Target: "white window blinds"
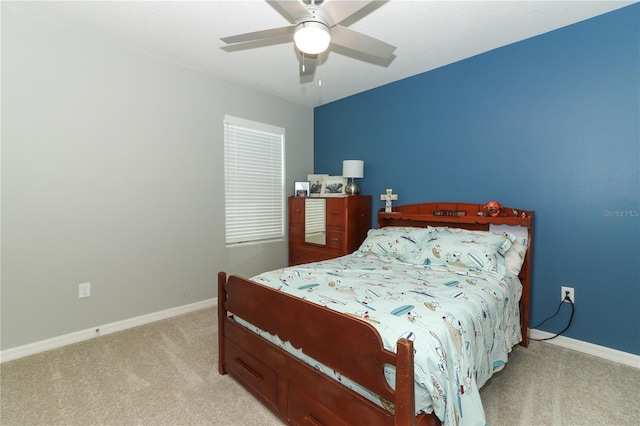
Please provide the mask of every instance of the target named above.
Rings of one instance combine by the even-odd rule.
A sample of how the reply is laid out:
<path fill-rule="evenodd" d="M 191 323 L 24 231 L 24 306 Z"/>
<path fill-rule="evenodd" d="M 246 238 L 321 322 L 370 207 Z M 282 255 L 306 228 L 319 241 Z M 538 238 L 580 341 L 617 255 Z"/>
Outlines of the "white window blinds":
<path fill-rule="evenodd" d="M 225 241 L 227 245 L 284 238 L 284 129 L 235 117 L 225 116 L 224 127 L 225 204 Z"/>

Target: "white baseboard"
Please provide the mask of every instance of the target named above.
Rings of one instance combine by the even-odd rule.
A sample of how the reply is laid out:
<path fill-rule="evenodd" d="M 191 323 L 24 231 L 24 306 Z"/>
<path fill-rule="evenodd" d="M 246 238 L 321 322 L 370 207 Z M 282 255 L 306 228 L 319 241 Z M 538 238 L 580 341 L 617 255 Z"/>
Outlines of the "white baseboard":
<path fill-rule="evenodd" d="M 217 306 L 217 298 L 214 298 L 165 310 L 80 331 L 9 349 L 0 352 L 0 363 L 13 360 L 86 340 L 154 322 L 206 308 Z M 640 369 L 640 356 L 578 340 L 561 336 L 545 342 L 634 367 Z M 534 339 L 546 339 L 554 334 L 530 328 L 530 337 Z"/>
<path fill-rule="evenodd" d="M 86 340 L 154 322 L 206 308 L 217 306 L 217 298 L 213 298 L 202 301 L 128 319 L 94 327 L 60 336 L 29 344 L 0 351 L 0 363 L 13 360 Z"/>
<path fill-rule="evenodd" d="M 562 336 L 559 336 L 553 339 L 544 341 L 545 342 L 569 349 L 584 353 L 630 366 L 640 369 L 640 356 L 610 348 Z M 530 329 L 530 338 L 535 339 L 544 339 L 554 336 L 554 334 L 534 329 Z"/>

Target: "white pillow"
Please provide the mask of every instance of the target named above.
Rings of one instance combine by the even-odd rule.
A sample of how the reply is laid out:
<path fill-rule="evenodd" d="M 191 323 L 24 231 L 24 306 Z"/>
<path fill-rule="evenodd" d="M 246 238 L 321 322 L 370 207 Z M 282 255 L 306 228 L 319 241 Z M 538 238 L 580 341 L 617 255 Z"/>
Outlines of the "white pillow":
<path fill-rule="evenodd" d="M 512 240 L 513 244 L 509 250 L 504 254 L 504 263 L 507 272 L 515 276 L 518 276 L 521 270 L 528 247 L 528 230 L 525 226 L 495 225 L 491 224 L 490 229 L 492 232 L 501 233 L 508 236 Z"/>

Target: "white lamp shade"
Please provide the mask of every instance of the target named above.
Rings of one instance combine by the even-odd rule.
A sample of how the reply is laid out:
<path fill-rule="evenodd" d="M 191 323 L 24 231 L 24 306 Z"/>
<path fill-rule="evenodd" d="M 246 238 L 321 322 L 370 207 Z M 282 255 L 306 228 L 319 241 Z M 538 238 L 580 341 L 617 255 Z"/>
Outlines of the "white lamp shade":
<path fill-rule="evenodd" d="M 325 25 L 319 22 L 312 21 L 308 21 L 299 24 L 296 28 L 294 35 L 295 46 L 301 51 L 307 54 L 318 54 L 324 52 L 328 47 L 331 40 L 330 29 Z"/>
<path fill-rule="evenodd" d="M 349 178 L 363 178 L 364 174 L 364 160 L 343 160 L 343 176 Z"/>

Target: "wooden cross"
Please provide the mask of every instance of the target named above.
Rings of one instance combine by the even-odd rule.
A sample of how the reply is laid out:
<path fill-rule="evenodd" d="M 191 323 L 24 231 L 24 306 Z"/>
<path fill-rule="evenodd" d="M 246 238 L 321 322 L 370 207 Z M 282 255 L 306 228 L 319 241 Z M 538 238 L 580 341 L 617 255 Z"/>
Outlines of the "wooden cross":
<path fill-rule="evenodd" d="M 394 200 L 398 200 L 398 195 L 392 193 L 392 189 L 387 189 L 385 194 L 381 194 L 380 196 L 380 200 L 385 201 L 386 201 L 385 208 L 385 212 L 387 213 L 391 213 L 392 211 L 392 201 Z"/>

